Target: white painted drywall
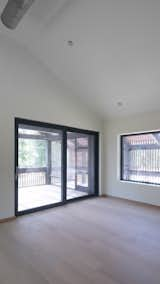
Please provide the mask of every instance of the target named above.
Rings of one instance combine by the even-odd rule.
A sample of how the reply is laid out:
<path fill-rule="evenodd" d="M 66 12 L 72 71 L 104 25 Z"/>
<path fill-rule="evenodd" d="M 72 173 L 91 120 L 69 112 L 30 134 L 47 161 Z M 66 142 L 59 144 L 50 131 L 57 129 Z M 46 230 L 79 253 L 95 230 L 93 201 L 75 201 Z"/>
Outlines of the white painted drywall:
<path fill-rule="evenodd" d="M 154 130 L 160 129 L 160 112 L 156 112 L 145 115 L 138 116 L 112 120 L 105 123 L 104 128 L 104 158 L 104 175 L 105 179 L 104 183 L 104 187 L 107 195 L 114 196 L 134 200 L 151 204 L 160 205 L 160 186 L 154 186 L 142 184 L 127 182 L 121 182 L 119 178 L 120 170 L 120 143 L 119 138 L 120 134 Z"/>
<path fill-rule="evenodd" d="M 101 122 L 99 118 L 89 110 L 79 100 L 75 99 L 73 95 L 69 94 L 68 90 L 64 88 L 62 83 L 52 77 L 49 71 L 45 69 L 43 65 L 38 61 L 26 50 L 8 38 L 3 36 L 0 33 L 0 219 L 9 217 L 14 215 L 14 118 L 18 117 L 53 123 L 71 126 L 92 130 L 101 131 Z"/>

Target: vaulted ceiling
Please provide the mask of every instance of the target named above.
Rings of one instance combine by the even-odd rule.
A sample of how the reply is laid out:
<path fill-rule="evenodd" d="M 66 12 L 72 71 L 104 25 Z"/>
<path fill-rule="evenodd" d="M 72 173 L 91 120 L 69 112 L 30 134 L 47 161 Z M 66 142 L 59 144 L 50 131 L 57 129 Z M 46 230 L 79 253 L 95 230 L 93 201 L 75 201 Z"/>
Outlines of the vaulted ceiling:
<path fill-rule="evenodd" d="M 114 117 L 160 110 L 160 0 L 110 0 L 35 0 L 35 2 L 16 30 L 10 31 L 1 24 L 0 27 L 1 33 L 6 34 L 22 44 L 38 57 L 51 71 L 53 75 L 61 79 L 72 92 L 103 117 Z M 5 5 L 8 0 L 0 0 L 0 11 Z M 74 42 L 69 44 L 68 41 Z"/>

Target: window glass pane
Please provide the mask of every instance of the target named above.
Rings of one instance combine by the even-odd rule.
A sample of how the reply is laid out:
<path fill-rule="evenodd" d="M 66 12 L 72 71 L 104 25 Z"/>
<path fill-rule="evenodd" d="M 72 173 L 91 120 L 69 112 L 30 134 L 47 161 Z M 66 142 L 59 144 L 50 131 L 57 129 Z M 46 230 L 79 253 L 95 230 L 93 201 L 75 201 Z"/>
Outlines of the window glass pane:
<path fill-rule="evenodd" d="M 123 180 L 134 181 L 148 183 L 156 184 L 160 184 L 160 133 L 154 132 L 153 133 L 139 134 L 124 136 L 121 137 L 122 141 L 121 146 L 122 159 L 121 178 Z"/>
<path fill-rule="evenodd" d="M 94 178 L 94 171 L 95 167 L 94 154 L 95 145 L 94 136 L 80 133 L 72 132 L 67 132 L 67 199 L 72 199 L 94 194 L 95 189 Z"/>
<path fill-rule="evenodd" d="M 53 128 L 45 128 L 40 126 L 26 125 L 22 125 L 20 124 L 18 128 L 18 166 L 16 170 L 18 187 L 18 212 L 25 211 L 45 206 L 52 205 L 56 203 L 60 203 L 62 200 L 62 179 L 61 174 L 62 168 L 61 164 L 62 156 L 62 132 Z"/>
<path fill-rule="evenodd" d="M 19 158 L 18 162 L 19 164 L 19 168 L 35 168 L 46 167 L 47 165 L 47 141 L 40 140 L 28 139 L 19 138 L 18 144 L 19 150 L 19 154 L 18 158 Z"/>

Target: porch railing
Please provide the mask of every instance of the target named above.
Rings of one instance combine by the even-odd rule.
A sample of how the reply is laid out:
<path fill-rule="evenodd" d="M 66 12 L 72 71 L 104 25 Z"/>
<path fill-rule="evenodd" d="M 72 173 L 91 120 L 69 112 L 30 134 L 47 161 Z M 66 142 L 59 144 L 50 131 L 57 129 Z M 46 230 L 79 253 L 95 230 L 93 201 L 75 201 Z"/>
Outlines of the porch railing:
<path fill-rule="evenodd" d="M 56 185 L 60 185 L 61 183 L 61 170 L 59 167 L 55 168 L 52 168 L 51 173 L 49 173 L 47 167 L 44 167 L 40 168 L 19 168 L 18 171 L 18 186 L 21 187 L 27 187 L 43 185 L 49 184 Z"/>
<path fill-rule="evenodd" d="M 45 168 L 22 168 L 18 169 L 18 186 L 21 187 L 27 187 L 32 186 L 45 185 L 46 183 L 47 172 L 47 168 L 43 167 Z"/>
<path fill-rule="evenodd" d="M 51 169 L 51 172 L 49 172 L 47 167 L 42 167 L 40 168 L 19 168 L 18 171 L 18 186 L 21 187 L 28 187 L 44 185 L 51 184 L 51 185 L 60 186 L 61 184 L 61 167 L 55 167 Z M 88 173 L 85 168 L 80 168 L 77 172 L 76 177 L 77 175 L 77 184 L 82 184 L 88 186 Z M 75 168 L 74 168 L 69 167 L 67 173 L 67 186 L 70 188 L 75 188 Z"/>

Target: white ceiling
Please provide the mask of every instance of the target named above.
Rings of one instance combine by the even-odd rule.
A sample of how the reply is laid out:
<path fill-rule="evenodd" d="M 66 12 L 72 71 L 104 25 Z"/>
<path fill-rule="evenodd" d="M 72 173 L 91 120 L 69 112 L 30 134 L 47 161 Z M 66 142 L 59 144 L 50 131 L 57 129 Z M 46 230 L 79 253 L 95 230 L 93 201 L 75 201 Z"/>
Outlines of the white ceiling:
<path fill-rule="evenodd" d="M 160 0 L 46 0 L 34 0 L 36 1 L 15 31 L 10 31 L 0 25 L 1 32 L 7 34 L 23 44 L 49 67 L 53 74 L 65 82 L 66 85 L 74 92 L 75 96 L 79 96 L 98 113 L 103 117 L 108 117 L 121 116 L 160 110 Z M 0 0 L 0 9 L 2 10 L 7 0 Z M 66 44 L 68 40 L 74 40 L 74 46 L 70 47 Z M 123 106 L 117 106 L 117 102 L 122 102 Z"/>

